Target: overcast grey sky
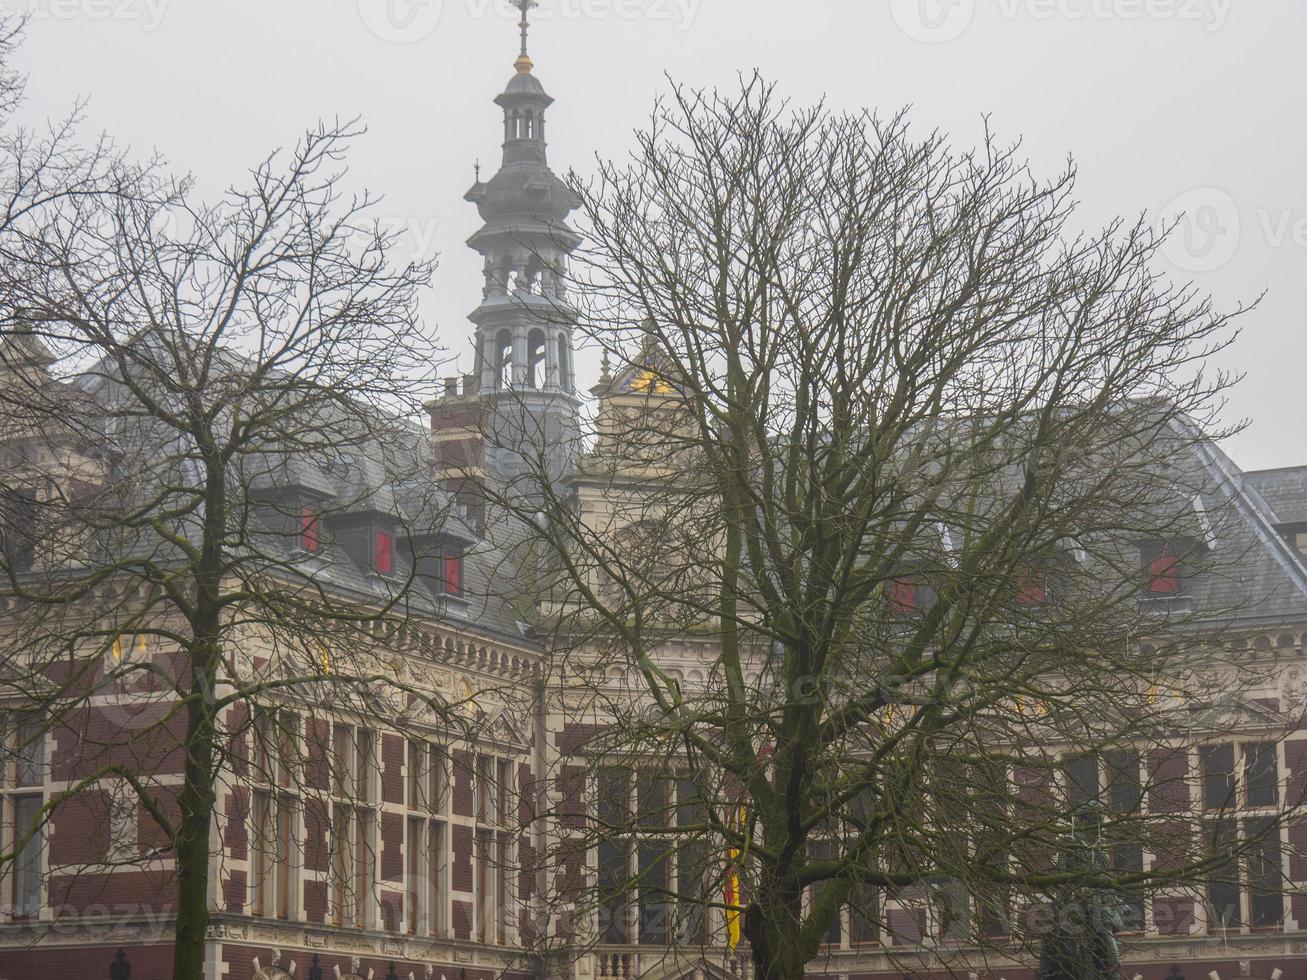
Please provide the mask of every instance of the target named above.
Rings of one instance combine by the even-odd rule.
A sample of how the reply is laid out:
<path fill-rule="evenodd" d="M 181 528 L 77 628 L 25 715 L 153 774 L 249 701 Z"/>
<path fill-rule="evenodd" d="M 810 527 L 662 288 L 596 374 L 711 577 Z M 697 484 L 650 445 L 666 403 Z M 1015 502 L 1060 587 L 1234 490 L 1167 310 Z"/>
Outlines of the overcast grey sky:
<path fill-rule="evenodd" d="M 1085 222 L 1187 209 L 1191 223 L 1167 261 L 1173 275 L 1195 280 L 1226 306 L 1268 290 L 1263 306 L 1244 320 L 1245 336 L 1222 364 L 1248 373 L 1228 412 L 1253 424 L 1228 447 L 1245 468 L 1307 463 L 1301 408 L 1307 375 L 1307 127 L 1302 102 L 1307 89 L 1307 4 L 1289 0 L 542 0 L 531 39 L 537 75 L 558 101 L 551 111 L 551 164 L 586 171 L 595 154 L 622 154 L 669 74 L 693 85 L 731 85 L 738 71 L 760 68 L 795 99 L 890 111 L 911 102 L 917 126 L 942 128 L 970 146 L 986 112 L 1002 137 L 1022 137 L 1035 169 L 1050 175 L 1070 152 L 1079 161 Z M 371 129 L 351 159 L 356 181 L 387 196 L 380 214 L 404 229 L 414 252 L 439 252 L 441 265 L 427 311 L 446 346 L 469 366 L 467 314 L 480 298 L 479 260 L 461 244 L 478 225 L 474 208 L 462 201 L 478 157 L 492 170 L 498 163 L 499 113 L 490 101 L 513 74 L 516 11 L 500 0 L 7 0 L 34 17 L 22 59 L 31 76 L 29 115 L 60 114 L 76 97 L 90 97 L 89 120 L 142 153 L 156 149 L 213 193 L 321 117 L 362 115 Z"/>

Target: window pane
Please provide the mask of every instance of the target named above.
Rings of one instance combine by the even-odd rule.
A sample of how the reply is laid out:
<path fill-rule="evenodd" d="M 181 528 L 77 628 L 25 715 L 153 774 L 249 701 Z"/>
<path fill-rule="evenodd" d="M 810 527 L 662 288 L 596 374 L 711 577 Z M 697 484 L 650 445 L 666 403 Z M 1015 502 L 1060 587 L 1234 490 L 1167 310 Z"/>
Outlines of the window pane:
<path fill-rule="evenodd" d="M 1282 868 L 1282 852 L 1278 828 L 1272 820 L 1247 821 L 1246 830 L 1250 843 L 1247 857 L 1249 881 L 1251 893 L 1250 910 L 1251 925 L 1255 927 L 1270 927 L 1280 925 L 1284 915 L 1284 902 L 1283 893 L 1285 884 Z"/>
<path fill-rule="evenodd" d="M 1238 883 L 1238 860 L 1233 854 L 1237 846 L 1235 821 L 1221 821 L 1207 824 L 1208 842 L 1213 851 L 1219 853 L 1231 852 L 1233 856 L 1210 873 L 1207 891 L 1210 926 L 1215 929 L 1236 928 L 1241 924 L 1240 898 Z"/>
<path fill-rule="evenodd" d="M 25 797 L 14 800 L 15 843 L 31 835 L 16 856 L 13 867 L 13 903 L 15 916 L 32 917 L 39 915 L 41 908 L 41 859 L 43 848 L 44 829 L 36 827 L 42 805 L 42 797 Z"/>
<path fill-rule="evenodd" d="M 1244 746 L 1244 760 L 1247 800 L 1248 806 L 1273 806 L 1278 804 L 1278 788 L 1277 745 L 1273 743 L 1257 743 Z"/>
<path fill-rule="evenodd" d="M 1229 809 L 1235 806 L 1234 745 L 1227 744 L 1216 746 L 1205 746 L 1200 749 L 1200 757 L 1203 785 L 1204 807 L 1210 810 Z"/>
<path fill-rule="evenodd" d="M 425 848 L 426 820 L 419 818 L 411 818 L 407 821 L 408 841 L 406 852 L 407 903 L 407 932 L 411 935 L 417 935 L 422 928 L 424 917 L 427 913 L 424 891 L 425 865 L 422 859 Z"/>
<path fill-rule="evenodd" d="M 629 801 L 629 774 L 627 770 L 612 767 L 599 770 L 597 781 L 598 794 L 597 807 L 597 818 L 604 827 L 622 827 L 628 819 Z"/>
<path fill-rule="evenodd" d="M 428 928 L 431 935 L 444 935 L 446 896 L 444 888 L 445 874 L 445 824 L 432 822 L 429 829 L 429 848 L 427 854 L 427 869 L 428 879 L 427 888 L 429 908 Z"/>
<path fill-rule="evenodd" d="M 667 942 L 667 916 L 666 911 L 667 867 L 668 851 L 663 843 L 646 841 L 640 844 L 638 850 L 639 864 L 638 869 L 639 879 L 638 922 L 639 940 L 641 944 L 661 945 Z"/>
<path fill-rule="evenodd" d="M 1140 809 L 1142 801 L 1142 791 L 1140 757 L 1136 751 L 1113 751 L 1105 756 L 1106 772 L 1109 787 L 1108 800 L 1111 809 L 1117 814 L 1133 814 Z"/>
<path fill-rule="evenodd" d="M 677 854 L 677 892 L 679 899 L 677 906 L 678 934 L 682 941 L 692 944 L 700 944 L 706 942 L 704 906 L 707 864 L 707 846 L 702 837 L 696 835 L 682 841 Z M 677 824 L 681 827 L 700 827 L 706 821 L 705 808 L 694 779 L 689 777 L 677 780 Z"/>
<path fill-rule="evenodd" d="M 1068 801 L 1073 809 L 1078 809 L 1088 803 L 1099 799 L 1100 789 L 1098 759 L 1092 755 L 1069 760 L 1065 763 L 1068 785 Z"/>
<path fill-rule="evenodd" d="M 860 882 L 854 885 L 849 902 L 850 918 L 850 942 L 854 944 L 873 943 L 878 939 L 879 905 L 879 891 L 874 887 Z"/>
<path fill-rule="evenodd" d="M 641 828 L 648 830 L 667 827 L 668 821 L 668 782 L 659 775 L 641 773 L 637 783 L 638 822 Z"/>
<path fill-rule="evenodd" d="M 45 742 L 44 725 L 41 719 L 36 717 L 27 717 L 19 724 L 16 735 L 16 786 L 33 786 L 42 784 L 45 755 Z"/>

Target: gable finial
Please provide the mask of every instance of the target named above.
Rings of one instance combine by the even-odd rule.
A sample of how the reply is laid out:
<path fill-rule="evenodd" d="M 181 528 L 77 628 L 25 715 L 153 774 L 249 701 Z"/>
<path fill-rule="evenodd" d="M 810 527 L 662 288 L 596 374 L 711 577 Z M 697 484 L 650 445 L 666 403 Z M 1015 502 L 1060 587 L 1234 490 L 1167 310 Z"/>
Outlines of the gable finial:
<path fill-rule="evenodd" d="M 521 36 L 521 48 L 519 56 L 515 63 L 517 71 L 523 74 L 529 73 L 533 67 L 533 63 L 528 55 L 529 11 L 538 6 L 537 0 L 512 0 L 514 6 L 521 10 L 521 19 L 519 25 Z"/>

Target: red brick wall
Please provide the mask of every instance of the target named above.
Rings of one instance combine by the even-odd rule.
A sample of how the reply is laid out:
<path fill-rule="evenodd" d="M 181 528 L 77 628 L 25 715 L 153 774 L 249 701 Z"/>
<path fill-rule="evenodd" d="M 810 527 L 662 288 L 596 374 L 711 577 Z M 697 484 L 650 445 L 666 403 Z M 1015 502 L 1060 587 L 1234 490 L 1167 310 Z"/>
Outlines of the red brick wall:
<path fill-rule="evenodd" d="M 383 812 L 381 816 L 381 854 L 380 867 L 382 879 L 387 881 L 402 882 L 404 877 L 404 818 L 402 814 L 391 812 Z"/>
<path fill-rule="evenodd" d="M 49 849 L 50 860 L 53 865 L 82 864 L 94 864 L 103 860 L 109 851 L 109 793 L 96 790 L 89 790 L 57 801 L 50 830 Z"/>
<path fill-rule="evenodd" d="M 462 816 L 473 816 L 473 780 L 474 764 L 472 754 L 465 750 L 451 752 L 451 767 L 453 780 L 452 795 L 452 808 L 454 814 Z"/>
<path fill-rule="evenodd" d="M 405 740 L 395 735 L 383 735 L 381 740 L 382 782 L 382 802 L 394 804 L 404 804 L 404 777 L 403 770 L 406 746 Z"/>

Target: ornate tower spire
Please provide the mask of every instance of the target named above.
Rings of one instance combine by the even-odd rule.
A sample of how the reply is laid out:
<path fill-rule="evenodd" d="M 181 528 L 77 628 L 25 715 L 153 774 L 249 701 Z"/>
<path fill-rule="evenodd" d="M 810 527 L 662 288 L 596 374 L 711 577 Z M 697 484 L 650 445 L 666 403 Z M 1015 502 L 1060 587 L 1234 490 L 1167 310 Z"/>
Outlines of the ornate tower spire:
<path fill-rule="evenodd" d="M 527 459 L 538 457 L 541 437 L 547 441 L 551 475 L 555 479 L 570 468 L 579 406 L 573 362 L 573 328 L 577 315 L 568 298 L 565 282 L 568 259 L 582 240 L 566 221 L 580 201 L 548 167 L 544 115 L 553 101 L 535 76 L 528 52 L 529 11 L 537 5 L 535 0 L 512 0 L 521 13 L 521 50 L 506 88 L 493 100 L 504 112 L 503 159 L 498 172 L 484 183 L 479 175 L 465 198 L 476 205 L 484 224 L 467 243 L 483 257 L 483 301 L 470 316 L 475 326 L 475 371 L 459 393 L 455 382 L 454 399 L 462 401 L 474 396 L 493 423 L 494 437 L 482 446 L 485 469 L 511 477 L 524 471 Z M 433 410 L 433 426 L 446 433 L 440 417 L 455 417 L 449 394 L 438 405 L 449 411 Z M 535 442 L 514 449 L 514 439 Z"/>

